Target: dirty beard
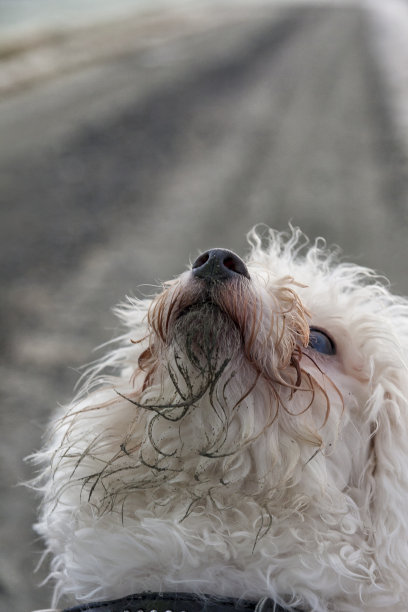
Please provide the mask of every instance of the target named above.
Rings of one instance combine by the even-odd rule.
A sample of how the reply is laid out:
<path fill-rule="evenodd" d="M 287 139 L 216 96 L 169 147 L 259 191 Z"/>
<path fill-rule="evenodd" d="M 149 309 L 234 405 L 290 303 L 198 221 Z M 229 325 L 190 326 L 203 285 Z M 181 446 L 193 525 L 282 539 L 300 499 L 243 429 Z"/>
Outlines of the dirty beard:
<path fill-rule="evenodd" d="M 210 488 L 221 481 L 216 465 L 233 455 L 239 450 L 239 430 L 241 426 L 237 408 L 256 381 L 256 373 L 252 372 L 250 382 L 244 386 L 238 373 L 244 364 L 241 333 L 233 321 L 213 303 L 203 303 L 189 308 L 180 315 L 175 323 L 167 346 L 162 348 L 156 382 L 139 394 L 116 393 L 135 407 L 134 415 L 122 439 L 113 445 L 115 451 L 108 457 L 106 453 L 106 442 L 99 436 L 79 458 L 77 468 L 93 459 L 103 465 L 102 469 L 82 477 L 82 491 L 87 493 L 88 499 L 100 513 L 124 507 L 126 501 L 133 496 L 148 493 L 149 499 L 164 507 L 170 503 L 175 491 L 182 489 L 188 491 L 195 484 L 189 496 L 195 500 L 207 495 Z M 99 453 L 102 447 L 104 457 Z"/>

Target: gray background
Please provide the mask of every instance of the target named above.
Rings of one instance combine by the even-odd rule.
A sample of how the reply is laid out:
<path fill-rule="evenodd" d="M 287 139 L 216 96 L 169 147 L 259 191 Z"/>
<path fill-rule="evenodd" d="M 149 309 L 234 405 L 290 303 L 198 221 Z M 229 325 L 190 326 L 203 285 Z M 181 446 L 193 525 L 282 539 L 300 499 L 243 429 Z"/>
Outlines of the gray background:
<path fill-rule="evenodd" d="M 42 548 L 31 528 L 38 501 L 30 491 L 16 485 L 34 474 L 23 458 L 40 447 L 45 425 L 56 403 L 69 400 L 81 366 L 98 356 L 91 349 L 120 332 L 110 309 L 127 295 L 150 295 L 158 283 L 183 271 L 202 249 L 222 245 L 245 255 L 245 233 L 257 222 L 286 230 L 289 221 L 300 226 L 312 239 L 320 234 L 343 248 L 344 257 L 375 268 L 389 277 L 393 291 L 408 293 L 406 228 L 407 214 L 406 149 L 392 105 L 387 80 L 375 50 L 372 25 L 366 9 L 353 5 L 323 6 L 304 3 L 300 6 L 214 9 L 197 13 L 164 12 L 153 19 L 139 16 L 67 35 L 58 33 L 30 43 L 24 52 L 12 44 L 0 50 L 0 259 L 1 422 L 0 609 L 24 611 L 49 606 L 49 588 L 36 588 L 47 567 L 32 575 Z"/>

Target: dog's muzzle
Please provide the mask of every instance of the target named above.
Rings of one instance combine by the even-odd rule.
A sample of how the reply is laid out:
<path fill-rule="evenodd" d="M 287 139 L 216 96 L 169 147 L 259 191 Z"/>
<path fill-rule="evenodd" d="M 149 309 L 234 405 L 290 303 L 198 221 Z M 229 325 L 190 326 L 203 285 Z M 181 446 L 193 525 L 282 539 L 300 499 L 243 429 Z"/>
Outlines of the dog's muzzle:
<path fill-rule="evenodd" d="M 181 308 L 175 312 L 175 319 L 181 319 L 187 314 L 197 314 L 201 316 L 220 309 L 224 311 L 220 297 L 225 291 L 229 295 L 231 291 L 235 291 L 243 279 L 249 282 L 250 276 L 247 267 L 238 255 L 227 249 L 215 248 L 202 253 L 193 263 L 191 271 L 191 279 L 194 290 L 191 301 L 187 298 Z"/>
<path fill-rule="evenodd" d="M 258 601 L 251 601 L 240 599 L 217 597 L 209 595 L 198 596 L 191 593 L 143 593 L 132 595 L 116 600 L 83 604 L 75 607 L 63 610 L 62 612 L 83 612 L 87 611 L 100 612 L 230 612 L 234 611 L 241 612 L 284 612 L 284 608 L 269 598 L 263 598 Z"/>

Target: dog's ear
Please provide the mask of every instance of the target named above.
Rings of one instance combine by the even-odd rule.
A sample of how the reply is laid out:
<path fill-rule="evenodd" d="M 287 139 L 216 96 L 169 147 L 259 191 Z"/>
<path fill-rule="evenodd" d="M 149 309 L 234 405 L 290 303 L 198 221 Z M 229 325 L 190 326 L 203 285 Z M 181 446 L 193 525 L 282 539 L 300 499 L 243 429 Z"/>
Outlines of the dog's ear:
<path fill-rule="evenodd" d="M 408 369 L 405 363 L 396 364 L 389 364 L 373 377 L 376 381 L 368 406 L 372 424 L 372 433 L 369 468 L 366 475 L 371 511 L 373 545 L 378 566 L 381 572 L 398 592 L 402 587 L 405 591 L 408 572 Z"/>

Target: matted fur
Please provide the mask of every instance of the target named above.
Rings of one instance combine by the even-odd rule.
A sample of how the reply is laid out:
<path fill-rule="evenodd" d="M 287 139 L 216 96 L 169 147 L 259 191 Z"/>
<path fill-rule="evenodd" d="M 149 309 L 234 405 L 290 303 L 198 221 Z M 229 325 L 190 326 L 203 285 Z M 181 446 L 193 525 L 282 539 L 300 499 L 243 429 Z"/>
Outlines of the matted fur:
<path fill-rule="evenodd" d="M 309 247 L 303 234 L 294 228 L 288 236 L 270 231 L 265 247 L 254 230 L 249 236 L 251 251 L 246 263 L 251 276 L 213 285 L 210 295 L 204 291 L 203 282 L 188 271 L 166 285 L 155 300 L 130 300 L 117 311 L 128 330 L 109 354 L 91 369 L 80 396 L 53 420 L 48 446 L 34 457 L 41 470 L 34 486 L 43 494 L 42 515 L 35 528 L 44 537 L 52 557 L 50 577 L 55 581 L 54 606 L 62 595 L 70 595 L 76 602 L 116 598 L 139 591 L 189 591 L 255 599 L 270 596 L 288 608 L 321 611 L 406 610 L 408 595 L 408 373 L 407 357 L 408 302 L 391 294 L 370 269 L 338 262 L 336 253 L 327 251 L 321 241 Z M 336 343 L 336 355 L 325 355 L 308 347 L 309 325 L 326 331 Z"/>

